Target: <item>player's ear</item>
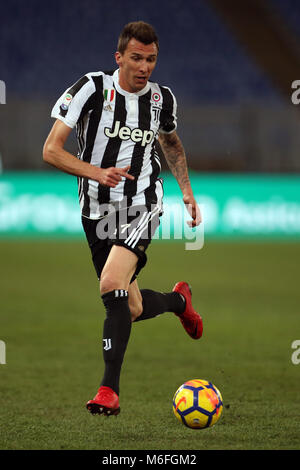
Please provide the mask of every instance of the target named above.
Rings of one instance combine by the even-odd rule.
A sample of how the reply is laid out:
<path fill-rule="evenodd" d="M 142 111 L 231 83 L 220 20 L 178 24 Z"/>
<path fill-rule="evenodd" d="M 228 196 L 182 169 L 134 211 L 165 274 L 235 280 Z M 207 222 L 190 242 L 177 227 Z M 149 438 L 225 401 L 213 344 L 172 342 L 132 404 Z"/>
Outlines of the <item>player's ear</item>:
<path fill-rule="evenodd" d="M 120 52 L 118 50 L 115 54 L 115 58 L 117 65 L 119 65 L 120 66 L 122 62 L 122 56 Z"/>

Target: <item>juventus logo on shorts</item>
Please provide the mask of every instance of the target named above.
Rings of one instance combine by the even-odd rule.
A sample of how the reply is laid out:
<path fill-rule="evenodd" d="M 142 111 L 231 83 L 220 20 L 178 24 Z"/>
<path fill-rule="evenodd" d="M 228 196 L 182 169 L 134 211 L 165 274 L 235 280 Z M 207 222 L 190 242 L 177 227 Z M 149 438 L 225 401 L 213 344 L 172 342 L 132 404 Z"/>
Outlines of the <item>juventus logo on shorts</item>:
<path fill-rule="evenodd" d="M 109 339 L 103 339 L 104 345 L 104 350 L 107 351 L 111 349 L 112 347 L 111 338 L 107 338 Z"/>

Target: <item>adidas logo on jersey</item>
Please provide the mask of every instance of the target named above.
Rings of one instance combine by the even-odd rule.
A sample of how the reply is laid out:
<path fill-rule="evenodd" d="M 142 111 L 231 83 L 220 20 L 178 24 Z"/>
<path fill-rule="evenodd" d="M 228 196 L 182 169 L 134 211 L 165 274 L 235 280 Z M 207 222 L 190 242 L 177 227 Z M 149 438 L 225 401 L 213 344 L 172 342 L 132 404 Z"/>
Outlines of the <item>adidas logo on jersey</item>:
<path fill-rule="evenodd" d="M 141 142 L 141 146 L 145 147 L 144 146 L 152 142 L 155 133 L 151 130 L 143 130 L 136 128 L 132 130 L 127 126 L 122 126 L 120 129 L 120 121 L 116 121 L 115 124 L 114 129 L 106 127 L 104 128 L 104 132 L 107 137 L 111 138 L 118 137 L 122 140 L 127 140 L 131 139 L 135 143 Z"/>

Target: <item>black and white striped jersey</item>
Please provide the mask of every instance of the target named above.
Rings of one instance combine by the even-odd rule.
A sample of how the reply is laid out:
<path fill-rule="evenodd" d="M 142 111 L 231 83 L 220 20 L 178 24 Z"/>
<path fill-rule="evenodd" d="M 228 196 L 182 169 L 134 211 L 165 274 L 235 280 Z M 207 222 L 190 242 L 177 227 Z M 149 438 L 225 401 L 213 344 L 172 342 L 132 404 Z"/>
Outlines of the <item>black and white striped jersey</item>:
<path fill-rule="evenodd" d="M 161 165 L 156 147 L 159 133 L 171 133 L 177 128 L 176 107 L 176 100 L 170 89 L 149 81 L 143 89 L 136 93 L 130 93 L 120 88 L 118 78 L 119 70 L 112 72 L 101 72 L 89 73 L 84 76 L 62 94 L 52 109 L 51 116 L 62 121 L 71 128 L 76 127 L 78 146 L 78 158 L 102 168 L 130 166 L 129 173 L 135 176 L 134 180 L 123 178 L 116 188 L 106 187 L 93 180 L 85 178 L 78 178 L 78 186 L 80 205 L 83 216 L 93 219 L 101 218 L 101 205 L 120 202 L 126 200 L 128 206 L 161 204 L 163 192 L 162 185 L 159 175 Z"/>

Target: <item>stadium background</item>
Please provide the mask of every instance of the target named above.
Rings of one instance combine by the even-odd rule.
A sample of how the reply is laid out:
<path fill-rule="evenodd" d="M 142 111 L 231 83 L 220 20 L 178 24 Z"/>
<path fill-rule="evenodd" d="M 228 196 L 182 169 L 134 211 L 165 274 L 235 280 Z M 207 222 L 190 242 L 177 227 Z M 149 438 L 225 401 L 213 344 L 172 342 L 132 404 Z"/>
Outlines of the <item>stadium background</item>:
<path fill-rule="evenodd" d="M 0 336 L 7 346 L 6 364 L 0 365 L 2 399 L 5 404 L 25 381 L 27 388 L 26 402 L 28 417 L 21 404 L 16 428 L 7 424 L 17 413 L 2 406 L 1 448 L 110 448 L 109 433 L 118 432 L 115 449 L 156 448 L 299 448 L 299 430 L 294 421 L 299 414 L 299 396 L 295 394 L 300 368 L 291 362 L 291 343 L 299 337 L 299 294 L 297 289 L 300 227 L 300 160 L 299 105 L 292 103 L 293 82 L 300 79 L 300 6 L 298 0 L 228 0 L 156 1 L 151 2 L 91 0 L 38 2 L 12 0 L 1 7 L 0 52 L 0 78 L 6 85 L 6 94 L 0 98 L 0 233 L 2 298 Z M 121 432 L 130 425 L 130 415 L 117 432 L 109 422 L 104 443 L 96 439 L 87 444 L 84 433 L 67 432 L 74 418 L 62 409 L 54 391 L 51 397 L 50 428 L 42 405 L 36 407 L 36 400 L 42 389 L 69 374 L 70 382 L 77 382 L 78 407 L 89 392 L 82 385 L 87 380 L 95 389 L 95 375 L 87 379 L 84 364 L 92 360 L 97 368 L 98 335 L 91 340 L 90 333 L 98 322 L 97 286 L 80 225 L 75 178 L 57 172 L 42 161 L 42 146 L 52 125 L 50 111 L 58 96 L 70 85 L 87 72 L 113 68 L 117 37 L 124 24 L 139 18 L 154 24 L 160 39 L 159 61 L 151 79 L 171 87 L 178 100 L 178 133 L 185 145 L 194 190 L 199 203 L 203 204 L 205 241 L 203 249 L 188 253 L 181 242 L 163 244 L 158 240 L 153 243 L 151 261 L 141 280 L 159 290 L 167 289 L 182 275 L 191 278 L 196 298 L 204 311 L 209 312 L 208 335 L 203 347 L 192 345 L 174 329 L 186 361 L 177 357 L 178 369 L 171 374 L 168 388 L 161 384 L 166 370 L 151 363 L 150 352 L 144 354 L 163 409 L 181 381 L 208 374 L 229 400 L 223 422 L 213 430 L 214 442 L 205 436 L 201 443 L 176 427 L 166 411 L 158 410 L 169 427 L 168 438 L 151 416 L 151 425 L 160 438 L 153 440 L 126 439 Z M 174 214 L 168 221 L 175 232 L 183 222 L 176 217 L 180 192 L 164 165 L 166 204 Z M 155 360 L 174 350 L 161 334 L 161 326 L 171 324 L 162 318 L 160 325 L 142 326 L 157 339 Z M 267 402 L 261 403 L 266 391 L 272 395 L 276 387 L 284 387 L 286 408 L 277 396 L 277 413 L 267 413 Z M 145 397 L 136 421 L 142 424 L 149 400 L 146 374 L 143 381 L 136 379 L 137 394 Z M 146 343 L 134 335 L 128 361 Z M 245 367 L 256 375 L 260 385 L 255 395 L 252 378 L 245 379 Z M 257 430 L 256 417 L 258 412 L 268 415 L 264 429 Z M 85 348 L 76 359 L 70 353 L 78 343 Z M 125 402 L 132 392 L 124 379 Z M 76 153 L 75 138 L 68 143 L 69 150 Z M 53 389 L 63 394 L 67 391 L 55 384 Z M 81 416 L 87 430 L 90 426 L 88 418 Z M 254 325 L 258 326 L 260 340 L 254 335 Z M 250 390 L 250 405 L 243 402 Z M 142 372 L 142 363 L 131 373 Z M 288 418 L 282 427 L 282 413 Z M 227 353 L 233 342 L 236 350 Z M 242 427 L 236 425 L 237 415 Z M 63 414 L 63 424 L 57 420 Z"/>

